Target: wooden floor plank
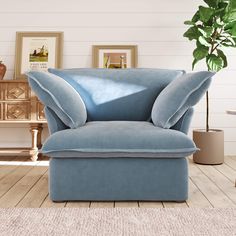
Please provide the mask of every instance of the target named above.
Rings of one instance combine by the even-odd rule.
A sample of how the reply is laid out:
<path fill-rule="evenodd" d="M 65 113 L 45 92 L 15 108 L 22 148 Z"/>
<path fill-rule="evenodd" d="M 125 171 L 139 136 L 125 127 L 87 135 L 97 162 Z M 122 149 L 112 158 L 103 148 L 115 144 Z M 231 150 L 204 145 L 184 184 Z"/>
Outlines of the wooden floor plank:
<path fill-rule="evenodd" d="M 13 171 L 8 174 L 0 180 L 0 197 L 2 196 L 13 186 L 22 178 L 34 167 L 32 166 L 19 166 Z"/>
<path fill-rule="evenodd" d="M 31 189 L 25 196 L 16 206 L 17 207 L 32 208 L 36 208 L 40 207 L 47 196 L 48 194 L 48 172 L 46 172 L 39 180 Z"/>
<path fill-rule="evenodd" d="M 121 207 L 134 208 L 138 208 L 139 206 L 138 202 L 136 201 L 127 201 L 125 202 L 121 201 L 123 202 L 117 201 L 115 201 L 115 207 Z"/>
<path fill-rule="evenodd" d="M 10 165 L 8 166 L 0 166 L 0 180 L 8 174 L 17 168 L 17 166 Z"/>
<path fill-rule="evenodd" d="M 216 169 L 229 179 L 232 183 L 234 183 L 236 178 L 236 170 L 235 170 L 227 165 L 225 164 L 221 164 L 223 165 L 218 165 L 212 166 Z"/>
<path fill-rule="evenodd" d="M 1 158 L 0 161 L 0 180 L 8 174 L 15 170 L 18 167 L 24 164 L 24 163 L 27 159 L 28 158 L 23 158 L 23 161 L 19 162 L 16 162 L 17 159 L 18 161 L 18 157 L 12 157 L 9 161 L 9 157 L 7 158 Z"/>
<path fill-rule="evenodd" d="M 211 203 L 213 207 L 234 207 L 234 203 L 228 198 L 228 196 L 223 193 L 219 187 L 214 184 L 197 166 L 197 165 L 192 162 L 192 160 L 190 160 L 189 163 L 189 174 L 191 179 L 194 183 L 207 198 L 210 203 Z"/>
<path fill-rule="evenodd" d="M 186 202 L 187 201 L 181 202 L 165 202 L 164 200 L 163 204 L 164 208 L 187 208 L 188 206 Z"/>
<path fill-rule="evenodd" d="M 234 184 L 220 172 L 212 166 L 201 165 L 197 165 L 198 167 L 210 180 L 216 184 L 235 205 L 236 208 L 236 189 L 233 188 Z"/>
<path fill-rule="evenodd" d="M 0 207 L 12 207 L 16 206 L 19 202 L 27 193 L 41 177 L 47 170 L 47 167 L 43 166 L 36 166 L 31 170 L 21 179 L 9 190 L 0 198 Z"/>
<path fill-rule="evenodd" d="M 49 194 L 45 199 L 40 207 L 43 208 L 61 208 L 65 207 L 66 203 L 67 202 L 54 202 L 49 198 Z"/>
<path fill-rule="evenodd" d="M 161 202 L 153 201 L 149 202 L 145 201 L 139 201 L 139 207 L 142 208 L 163 208 L 163 203 Z"/>
<path fill-rule="evenodd" d="M 236 163 L 235 158 L 227 156 L 224 158 L 224 161 L 229 167 L 234 169 L 235 171 L 236 169 Z"/>
<path fill-rule="evenodd" d="M 90 202 L 88 201 L 73 201 L 71 202 L 67 202 L 65 206 L 65 207 L 70 208 L 89 208 L 90 206 Z"/>
<path fill-rule="evenodd" d="M 193 207 L 205 208 L 206 207 L 212 207 L 211 203 L 208 200 L 199 189 L 192 181 L 189 177 L 189 196 L 187 200 L 186 201 L 188 205 L 190 208 Z"/>
<path fill-rule="evenodd" d="M 90 207 L 91 208 L 114 208 L 114 202 L 112 201 L 107 202 L 103 202 L 97 201 L 99 202 L 93 201 L 92 200 Z"/>

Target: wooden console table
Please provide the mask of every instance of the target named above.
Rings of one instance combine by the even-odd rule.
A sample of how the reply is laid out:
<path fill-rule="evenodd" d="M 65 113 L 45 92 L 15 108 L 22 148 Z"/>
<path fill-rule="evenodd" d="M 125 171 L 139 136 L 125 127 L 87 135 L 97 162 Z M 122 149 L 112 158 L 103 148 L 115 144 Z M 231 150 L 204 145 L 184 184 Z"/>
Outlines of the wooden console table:
<path fill-rule="evenodd" d="M 46 121 L 43 109 L 44 107 L 33 93 L 29 87 L 27 80 L 2 80 L 0 83 L 0 124 L 7 124 L 11 123 L 18 124 L 29 124 L 30 130 L 32 137 L 32 143 L 31 147 L 21 148 L 0 148 L 0 153 L 5 155 L 10 154 L 20 154 L 29 155 L 33 161 L 36 161 L 38 157 L 38 149 L 42 147 L 41 141 L 41 137 L 43 126 Z"/>

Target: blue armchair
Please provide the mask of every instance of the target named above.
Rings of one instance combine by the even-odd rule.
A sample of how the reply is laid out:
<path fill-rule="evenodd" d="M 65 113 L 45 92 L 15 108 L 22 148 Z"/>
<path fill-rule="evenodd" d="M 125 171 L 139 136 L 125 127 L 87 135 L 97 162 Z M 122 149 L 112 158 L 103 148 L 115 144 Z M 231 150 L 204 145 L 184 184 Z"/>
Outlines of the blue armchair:
<path fill-rule="evenodd" d="M 96 69 L 74 69 L 62 70 L 50 69 L 49 73 L 32 71 L 28 73 L 29 84 L 45 106 L 45 112 L 51 134 L 43 145 L 41 152 L 50 156 L 50 169 L 49 188 L 50 198 L 54 201 L 85 200 L 106 201 L 140 200 L 153 201 L 185 201 L 188 196 L 188 170 L 186 157 L 198 150 L 187 134 L 193 112 L 193 106 L 197 103 L 208 88 L 213 74 L 209 72 L 200 72 L 186 75 L 184 71 L 157 69 L 126 69 L 122 70 Z"/>

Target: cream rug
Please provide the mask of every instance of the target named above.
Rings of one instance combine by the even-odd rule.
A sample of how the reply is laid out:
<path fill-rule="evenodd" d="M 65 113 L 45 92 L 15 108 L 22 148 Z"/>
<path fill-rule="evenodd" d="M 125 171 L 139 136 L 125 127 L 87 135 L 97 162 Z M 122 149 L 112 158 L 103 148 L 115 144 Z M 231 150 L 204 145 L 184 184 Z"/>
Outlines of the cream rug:
<path fill-rule="evenodd" d="M 124 236 L 128 235 L 133 236 L 151 236 L 155 235 L 162 236 L 203 236 L 207 235 L 214 236 L 231 236 L 236 235 L 236 209 L 154 209 L 132 208 L 115 208 L 111 209 L 107 208 L 98 209 L 80 208 L 65 208 L 58 209 L 52 208 L 30 209 L 20 209 L 15 208 L 11 209 L 0 209 L 0 236 L 7 236 L 18 235 L 22 236 L 29 235 L 33 236 L 40 235 L 59 236 L 63 235 L 74 236 Z"/>

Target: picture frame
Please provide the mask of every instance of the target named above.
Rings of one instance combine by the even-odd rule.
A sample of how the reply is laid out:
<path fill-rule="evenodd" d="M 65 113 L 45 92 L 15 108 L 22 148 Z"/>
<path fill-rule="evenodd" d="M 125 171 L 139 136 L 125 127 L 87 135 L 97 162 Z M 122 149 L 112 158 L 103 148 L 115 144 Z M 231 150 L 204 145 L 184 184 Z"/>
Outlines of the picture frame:
<path fill-rule="evenodd" d="M 94 45 L 93 48 L 93 67 L 96 68 L 121 69 L 128 68 L 133 68 L 137 67 L 138 62 L 137 53 L 137 45 Z"/>
<path fill-rule="evenodd" d="M 15 66 L 15 74 L 14 79 L 26 79 L 25 72 L 30 70 L 47 71 L 48 68 L 61 68 L 62 64 L 63 46 L 63 32 L 52 32 L 46 31 L 48 32 L 16 32 L 16 43 Z"/>

